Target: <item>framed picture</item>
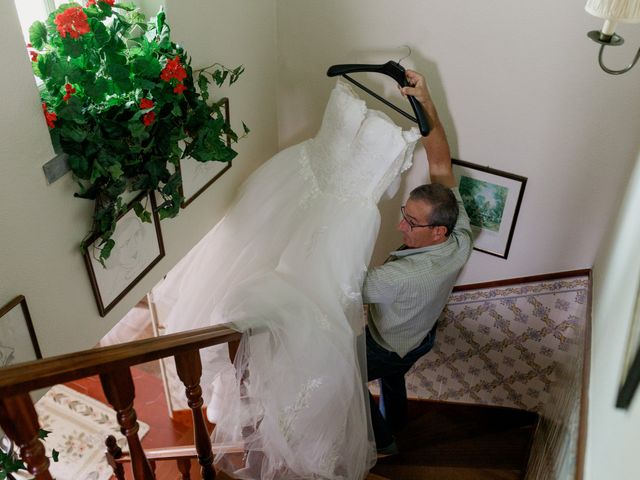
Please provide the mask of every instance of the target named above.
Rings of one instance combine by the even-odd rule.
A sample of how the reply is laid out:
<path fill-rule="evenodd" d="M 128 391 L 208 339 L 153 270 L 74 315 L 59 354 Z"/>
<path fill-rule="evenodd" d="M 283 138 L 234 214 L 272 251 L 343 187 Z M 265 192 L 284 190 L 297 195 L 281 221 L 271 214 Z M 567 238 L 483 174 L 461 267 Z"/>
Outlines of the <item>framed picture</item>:
<path fill-rule="evenodd" d="M 616 408 L 628 409 L 638 388 L 640 381 L 640 284 L 636 294 L 635 304 L 625 355 L 621 383 L 616 402 Z"/>
<path fill-rule="evenodd" d="M 85 262 L 100 315 L 105 316 L 165 255 L 159 220 L 153 195 L 147 195 L 147 200 L 150 204 L 152 213 L 151 218 L 151 223 L 142 222 L 135 213 L 132 207 L 134 202 L 145 199 L 144 192 L 129 204 L 129 209 L 118 219 L 112 239 L 116 242 L 104 266 L 98 261 L 99 251 L 99 238 L 95 238 L 89 241 L 89 246 L 84 256 Z"/>
<path fill-rule="evenodd" d="M 459 189 L 466 211 L 469 215 L 474 241 L 474 249 L 485 253 L 507 259 L 527 179 L 524 177 L 458 160 L 453 159 L 453 172 L 459 185 Z"/>
<path fill-rule="evenodd" d="M 34 360 L 42 358 L 40 350 L 35 333 L 25 298 L 23 295 L 19 295 L 1 308 L 0 309 L 0 368 L 15 364 Z"/>
<path fill-rule="evenodd" d="M 226 162 L 215 161 L 201 162 L 189 157 L 180 160 L 179 168 L 182 180 L 181 192 L 184 198 L 181 208 L 185 208 L 212 184 L 232 167 L 232 161 Z M 229 124 L 230 120 L 229 99 L 226 97 L 220 100 L 223 108 L 224 116 L 226 123 Z M 227 146 L 231 146 L 231 138 L 227 134 Z"/>

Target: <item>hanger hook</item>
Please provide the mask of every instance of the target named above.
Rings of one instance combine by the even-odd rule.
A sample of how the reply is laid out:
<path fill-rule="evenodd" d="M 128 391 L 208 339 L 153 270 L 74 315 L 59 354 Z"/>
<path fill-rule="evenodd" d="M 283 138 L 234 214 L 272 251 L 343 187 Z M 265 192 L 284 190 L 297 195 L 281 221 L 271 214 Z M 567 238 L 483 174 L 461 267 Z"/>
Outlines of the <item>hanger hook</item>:
<path fill-rule="evenodd" d="M 402 45 L 408 49 L 408 53 L 403 57 L 397 61 L 397 62 L 399 65 L 402 61 L 410 56 L 411 56 L 412 52 L 411 48 L 407 45 Z"/>

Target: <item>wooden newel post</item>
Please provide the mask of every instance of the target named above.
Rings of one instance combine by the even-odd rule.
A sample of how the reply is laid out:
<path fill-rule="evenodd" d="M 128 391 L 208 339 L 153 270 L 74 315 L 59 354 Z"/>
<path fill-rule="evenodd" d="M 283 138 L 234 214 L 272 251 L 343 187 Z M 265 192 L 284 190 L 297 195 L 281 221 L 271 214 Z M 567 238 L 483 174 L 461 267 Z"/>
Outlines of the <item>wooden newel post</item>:
<path fill-rule="evenodd" d="M 49 462 L 45 452 L 45 448 L 38 435 L 39 425 L 36 411 L 28 393 L 24 393 L 0 399 L 0 425 L 9 438 L 20 448 L 20 457 L 27 467 L 28 471 L 38 480 L 53 480 L 48 470 Z"/>
<path fill-rule="evenodd" d="M 155 480 L 155 476 L 142 448 L 138 434 L 139 427 L 136 414 L 133 405 L 135 391 L 130 369 L 125 366 L 100 375 L 103 390 L 107 399 L 117 413 L 117 419 L 122 433 L 126 436 L 129 447 L 133 474 L 135 480 Z"/>
<path fill-rule="evenodd" d="M 201 475 L 203 480 L 211 480 L 215 479 L 216 473 L 213 467 L 213 455 L 211 441 L 202 410 L 203 402 L 200 381 L 202 370 L 201 358 L 198 350 L 193 350 L 174 356 L 178 375 L 185 387 L 186 396 L 188 400 L 188 404 L 192 411 L 194 430 L 194 441 L 201 469 Z"/>

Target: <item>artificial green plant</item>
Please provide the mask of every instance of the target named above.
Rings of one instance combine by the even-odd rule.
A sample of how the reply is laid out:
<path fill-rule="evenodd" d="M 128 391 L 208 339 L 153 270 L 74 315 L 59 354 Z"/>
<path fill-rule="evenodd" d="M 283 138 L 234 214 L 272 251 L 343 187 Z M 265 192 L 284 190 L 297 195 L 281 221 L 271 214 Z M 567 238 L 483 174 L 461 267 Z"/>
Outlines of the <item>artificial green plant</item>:
<path fill-rule="evenodd" d="M 161 219 L 177 215 L 183 198 L 178 167 L 181 158 L 188 156 L 200 162 L 214 161 L 229 162 L 237 154 L 226 142 L 227 134 L 234 143 L 239 138 L 225 120 L 219 103 L 209 103 L 209 85 L 233 84 L 243 72 L 243 66 L 231 70 L 218 63 L 194 73 L 190 65 L 190 58 L 183 48 L 170 40 L 170 29 L 163 10 L 149 22 L 133 3 L 117 3 L 113 0 L 90 0 L 83 6 L 76 3 L 64 4 L 50 14 L 45 22 L 39 21 L 31 25 L 29 50 L 35 75 L 42 80 L 42 106 L 54 147 L 67 154 L 70 167 L 79 186 L 77 197 L 96 200 L 91 229 L 80 245 L 84 251 L 91 243 L 99 245 L 99 261 L 107 259 L 115 243 L 112 237 L 118 217 L 129 208 L 125 199 L 128 192 L 156 192 L 162 200 L 157 208 Z M 151 221 L 149 206 L 138 202 L 132 206 L 141 220 Z"/>

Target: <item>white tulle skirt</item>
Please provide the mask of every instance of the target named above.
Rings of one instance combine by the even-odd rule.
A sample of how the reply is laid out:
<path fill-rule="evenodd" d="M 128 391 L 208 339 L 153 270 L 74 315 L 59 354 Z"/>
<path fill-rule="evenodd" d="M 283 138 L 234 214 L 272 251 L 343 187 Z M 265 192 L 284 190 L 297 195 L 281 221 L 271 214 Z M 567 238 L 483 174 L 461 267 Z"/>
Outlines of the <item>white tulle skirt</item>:
<path fill-rule="evenodd" d="M 363 479 L 375 460 L 375 446 L 371 430 L 366 385 L 361 286 L 379 226 L 379 214 L 375 205 L 355 196 L 345 197 L 323 193 L 315 182 L 303 143 L 281 152 L 251 175 L 225 216 L 169 274 L 163 283 L 154 290 L 154 298 L 170 312 L 165 321 L 170 333 L 228 322 L 244 334 L 234 365 L 229 362 L 226 349 L 216 348 L 203 351 L 203 386 L 207 392 L 208 416 L 217 425 L 212 437 L 215 443 L 244 441 L 246 457 L 240 466 L 236 457 L 221 452 L 215 459 L 217 465 L 240 479 Z"/>

